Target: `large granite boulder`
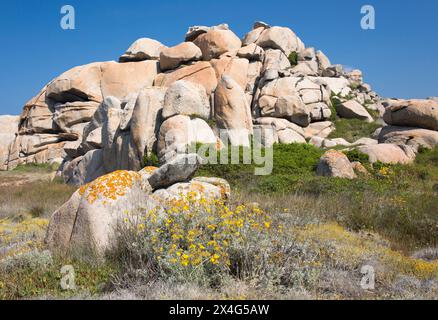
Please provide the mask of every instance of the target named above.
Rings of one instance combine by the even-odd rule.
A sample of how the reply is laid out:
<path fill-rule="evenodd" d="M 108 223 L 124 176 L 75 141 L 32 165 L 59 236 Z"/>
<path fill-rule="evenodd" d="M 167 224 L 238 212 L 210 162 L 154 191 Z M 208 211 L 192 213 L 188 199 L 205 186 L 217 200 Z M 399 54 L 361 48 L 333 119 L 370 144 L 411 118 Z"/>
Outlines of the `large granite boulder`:
<path fill-rule="evenodd" d="M 159 60 L 161 51 L 166 48 L 163 44 L 156 40 L 148 38 L 142 38 L 135 41 L 119 59 L 120 62 L 136 62 L 146 60 Z"/>
<path fill-rule="evenodd" d="M 215 30 L 210 30 L 206 33 L 202 34 L 195 39 L 194 43 L 201 49 L 202 53 L 203 60 L 208 61 L 212 59 L 217 58 L 223 54 L 227 52 L 240 49 L 242 45 L 241 40 L 230 30 L 221 30 L 213 29 Z"/>
<path fill-rule="evenodd" d="M 267 48 L 278 49 L 284 52 L 287 57 L 293 52 L 297 52 L 302 51 L 305 47 L 302 42 L 291 29 L 282 27 L 272 27 L 263 30 L 256 42 L 256 44 L 263 48 Z"/>
<path fill-rule="evenodd" d="M 192 65 L 183 67 L 166 73 L 161 73 L 157 75 L 154 81 L 154 86 L 165 87 L 169 87 L 175 82 L 179 80 L 183 80 L 195 83 L 203 86 L 209 96 L 213 93 L 217 86 L 217 80 L 215 71 L 209 62 L 203 62 L 197 62 Z"/>
<path fill-rule="evenodd" d="M 55 212 L 51 219 L 46 236 L 45 241 L 49 248 L 56 251 L 78 253 L 88 252 L 101 256 L 114 245 L 116 230 L 119 224 L 123 222 L 129 214 L 134 215 L 140 210 L 151 210 L 157 205 L 152 199 L 150 186 L 145 182 L 140 173 L 128 171 L 117 171 L 101 177 L 82 187 L 72 196 L 70 200 Z"/>
<path fill-rule="evenodd" d="M 418 150 L 420 146 L 421 147 L 428 148 L 433 148 L 438 146 L 438 131 L 429 130 L 425 129 L 409 127 L 387 126 L 383 127 L 379 134 L 378 139 L 380 143 L 390 143 L 400 145 L 406 145 L 411 146 L 414 150 Z"/>
<path fill-rule="evenodd" d="M 196 118 L 191 120 L 189 116 L 178 115 L 165 120 L 160 128 L 159 132 L 157 148 L 157 153 L 161 164 L 167 163 L 173 160 L 177 155 L 186 153 L 189 147 L 199 143 L 209 145 L 217 143 L 217 138 L 208 124 L 202 119 Z"/>
<path fill-rule="evenodd" d="M 382 143 L 384 144 L 369 145 L 359 146 L 357 149 L 363 153 L 368 154 L 370 163 L 380 162 L 390 164 L 405 164 L 412 163 L 415 159 L 415 152 L 411 147 L 407 146 L 401 146 L 389 143 Z"/>
<path fill-rule="evenodd" d="M 225 74 L 221 79 L 215 94 L 215 118 L 219 128 L 227 131 L 227 135 L 229 140 L 233 146 L 249 146 L 249 137 L 252 133 L 252 119 L 250 107 L 247 100 L 244 92 L 237 82 Z"/>
<path fill-rule="evenodd" d="M 202 85 L 183 80 L 179 80 L 171 85 L 168 89 L 165 95 L 162 115 L 165 120 L 173 116 L 178 115 L 197 116 L 206 119 L 210 119 L 210 103 L 205 89 Z"/>
<path fill-rule="evenodd" d="M 201 59 L 202 55 L 201 49 L 191 42 L 184 42 L 174 47 L 168 48 L 163 49 L 160 54 L 160 68 L 162 71 L 175 69 L 182 64 L 187 63 L 192 61 L 196 61 Z"/>
<path fill-rule="evenodd" d="M 110 62 L 94 63 L 83 66 L 76 67 L 66 72 L 55 79 L 47 86 L 46 93 L 46 97 L 57 102 L 62 103 L 80 101 L 93 101 L 99 103 L 103 101 L 104 97 L 113 96 L 121 100 L 133 92 L 138 92 L 141 88 L 151 85 L 159 70 L 158 61 L 143 61 L 135 63 L 122 63 Z"/>
<path fill-rule="evenodd" d="M 383 118 L 387 124 L 398 126 L 405 126 L 414 127 L 438 131 L 438 102 L 433 100 L 391 100 L 387 102 L 388 106 L 386 108 Z"/>
<path fill-rule="evenodd" d="M 336 110 L 339 116 L 349 119 L 355 119 L 364 120 L 368 122 L 373 122 L 374 120 L 365 107 L 364 107 L 356 101 L 354 100 L 350 100 L 345 102 L 340 103 L 336 106 Z"/>

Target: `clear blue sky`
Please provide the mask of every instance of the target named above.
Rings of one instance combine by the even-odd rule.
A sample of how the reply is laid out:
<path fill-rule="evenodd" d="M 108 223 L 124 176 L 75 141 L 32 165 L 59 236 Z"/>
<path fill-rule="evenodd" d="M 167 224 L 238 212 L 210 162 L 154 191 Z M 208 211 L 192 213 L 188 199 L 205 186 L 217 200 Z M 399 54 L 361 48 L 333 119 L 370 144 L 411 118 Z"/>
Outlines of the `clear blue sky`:
<path fill-rule="evenodd" d="M 263 20 L 273 25 L 288 26 L 300 36 L 307 46 L 313 46 L 324 51 L 333 62 L 362 69 L 366 80 L 384 97 L 417 97 L 438 96 L 438 1 L 434 0 L 332 0 L 297 1 L 293 0 L 209 1 L 173 1 L 107 0 L 15 0 L 0 2 L 0 114 L 19 114 L 24 103 L 33 96 L 49 81 L 71 67 L 95 61 L 115 60 L 136 39 L 142 37 L 155 38 L 167 45 L 175 45 L 182 41 L 187 28 L 192 25 L 212 25 L 227 22 L 236 34 L 243 36 L 256 20 Z M 360 7 L 365 4 L 373 4 L 376 10 L 376 31 L 363 31 L 360 27 Z M 60 28 L 60 9 L 65 3 L 75 6 L 77 30 L 65 31 Z"/>

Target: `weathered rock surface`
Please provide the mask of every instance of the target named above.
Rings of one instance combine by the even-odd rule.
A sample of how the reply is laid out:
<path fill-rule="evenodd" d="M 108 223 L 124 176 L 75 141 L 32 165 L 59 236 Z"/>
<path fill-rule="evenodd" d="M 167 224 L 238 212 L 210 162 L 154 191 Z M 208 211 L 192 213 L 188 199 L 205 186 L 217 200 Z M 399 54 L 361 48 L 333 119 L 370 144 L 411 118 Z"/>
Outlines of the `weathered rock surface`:
<path fill-rule="evenodd" d="M 154 86 L 165 87 L 169 87 L 175 82 L 179 80 L 184 80 L 192 82 L 204 86 L 208 95 L 210 96 L 212 92 L 216 89 L 217 85 L 217 80 L 215 71 L 212 67 L 210 63 L 206 62 L 198 62 L 192 65 L 184 67 L 170 72 L 158 74 L 154 82 Z"/>
<path fill-rule="evenodd" d="M 159 70 L 157 61 L 144 61 L 136 63 L 121 63 L 112 62 L 94 63 L 87 65 L 74 68 L 68 71 L 52 81 L 47 87 L 46 92 L 46 97 L 55 101 L 62 103 L 80 101 L 87 101 L 102 102 L 104 97 L 113 96 L 121 100 L 125 98 L 128 94 L 139 91 L 142 87 L 151 85 Z"/>
<path fill-rule="evenodd" d="M 157 141 L 158 132 L 162 122 L 162 117 L 161 113 L 163 108 L 166 89 L 155 87 L 151 87 L 149 88 L 145 88 L 139 93 L 133 112 L 131 122 L 131 138 L 136 154 L 136 159 L 135 168 L 139 169 L 141 168 L 144 156 L 150 156 L 154 151 L 154 146 Z"/>
<path fill-rule="evenodd" d="M 53 120 L 62 132 L 75 132 L 74 127 L 78 125 L 90 122 L 99 105 L 99 103 L 92 101 L 86 102 L 70 102 L 63 104 L 59 104 L 55 105 L 55 111 L 53 115 Z M 83 131 L 83 127 L 75 133 L 82 135 Z"/>
<path fill-rule="evenodd" d="M 201 60 L 202 54 L 201 49 L 191 42 L 184 42 L 174 47 L 161 50 L 160 57 L 160 69 L 164 71 L 174 69 L 178 67 L 182 64 L 193 61 Z"/>
<path fill-rule="evenodd" d="M 102 256 L 114 243 L 114 237 L 117 226 L 125 219 L 128 213 L 133 215 L 141 208 L 145 210 L 154 208 L 156 204 L 150 196 L 150 190 L 143 182 L 139 173 L 127 171 L 117 171 L 108 175 L 103 176 L 78 190 L 66 204 L 53 214 L 48 229 L 45 241 L 49 248 L 56 250 L 66 251 L 95 253 Z"/>
<path fill-rule="evenodd" d="M 353 100 L 349 100 L 349 101 L 342 103 L 338 104 L 336 110 L 339 115 L 344 118 L 351 119 L 357 119 L 364 120 L 368 122 L 373 122 L 374 120 L 366 109 L 366 108 L 359 104 L 357 101 Z"/>
<path fill-rule="evenodd" d="M 305 137 L 305 138 L 309 138 L 309 139 L 316 136 L 324 139 L 328 137 L 335 129 L 335 128 L 332 122 L 328 121 L 323 121 L 325 122 L 316 122 L 311 124 L 306 128 L 304 129 Z"/>
<path fill-rule="evenodd" d="M 330 103 L 328 91 L 322 86 L 310 80 L 310 78 L 290 77 L 286 77 L 273 80 L 263 84 L 263 87 L 261 88 L 257 104 L 258 111 L 261 116 L 267 116 L 282 117 L 304 127 L 308 126 L 313 118 L 314 121 L 322 121 L 327 119 L 331 116 L 331 112 L 327 104 Z"/>
<path fill-rule="evenodd" d="M 157 149 L 158 156 L 161 163 L 166 163 L 173 160 L 177 155 L 186 153 L 189 146 L 197 145 L 197 143 L 204 144 L 216 144 L 217 140 L 212 130 L 204 120 L 200 119 L 190 119 L 190 117 L 181 115 L 172 117 L 165 121 L 160 128 Z"/>
<path fill-rule="evenodd" d="M 272 28 L 265 29 L 257 40 L 256 44 L 263 48 L 267 48 L 278 49 L 284 52 L 287 57 L 293 52 L 298 52 L 304 50 L 304 45 L 300 39 L 296 35 L 293 31 L 288 28 L 280 27 L 270 27 Z"/>
<path fill-rule="evenodd" d="M 237 55 L 238 57 L 247 59 L 250 61 L 263 61 L 264 59 L 265 54 L 263 49 L 257 45 L 253 43 L 243 47 L 237 51 Z"/>
<path fill-rule="evenodd" d="M 208 97 L 204 87 L 199 84 L 196 84 L 188 81 L 180 80 L 171 85 L 167 91 L 164 100 L 164 105 L 162 115 L 164 120 L 176 115 L 197 116 L 206 119 L 210 119 L 210 105 Z"/>
<path fill-rule="evenodd" d="M 212 59 L 217 58 L 223 54 L 231 51 L 240 49 L 242 45 L 241 40 L 230 30 L 221 30 L 213 29 L 215 30 L 210 30 L 206 33 L 199 35 L 193 42 L 201 49 L 202 53 L 203 60 L 208 61 Z"/>
<path fill-rule="evenodd" d="M 185 36 L 185 41 L 191 42 L 195 40 L 199 35 L 207 33 L 210 30 L 229 30 L 229 28 L 228 24 L 221 24 L 219 25 L 210 27 L 204 26 L 195 26 L 189 27 L 189 28 Z"/>
<path fill-rule="evenodd" d="M 253 133 L 252 126 L 252 120 L 250 107 L 246 99 L 243 89 L 231 77 L 224 75 L 220 81 L 215 94 L 215 119 L 217 120 L 219 128 L 228 130 L 228 135 L 231 145 L 236 146 L 249 146 L 249 135 Z"/>
<path fill-rule="evenodd" d="M 180 182 L 185 182 L 191 179 L 201 164 L 203 159 L 196 154 L 187 154 L 185 155 L 179 155 L 175 157 L 175 159 L 167 163 L 158 169 L 159 170 L 154 171 L 148 180 L 153 190 L 157 190 L 159 189 L 166 188 Z"/>
<path fill-rule="evenodd" d="M 222 57 L 219 59 L 215 59 L 211 60 L 211 64 L 215 70 L 217 77 L 218 83 L 223 75 L 229 76 L 238 83 L 243 90 L 245 90 L 247 86 L 248 81 L 249 63 L 249 59 L 238 58 Z"/>

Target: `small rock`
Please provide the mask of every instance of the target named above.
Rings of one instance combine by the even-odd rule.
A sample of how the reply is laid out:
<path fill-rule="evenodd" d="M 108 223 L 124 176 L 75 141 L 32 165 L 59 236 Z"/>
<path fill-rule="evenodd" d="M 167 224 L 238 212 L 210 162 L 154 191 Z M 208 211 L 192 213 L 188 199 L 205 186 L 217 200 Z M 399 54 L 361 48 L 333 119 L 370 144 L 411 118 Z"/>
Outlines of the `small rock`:
<path fill-rule="evenodd" d="M 348 158 L 345 154 L 339 151 L 335 150 L 328 150 L 321 158 L 317 170 L 317 175 L 321 176 L 351 179 L 355 179 L 357 177 L 354 172 L 353 167 Z"/>
<path fill-rule="evenodd" d="M 153 189 L 154 190 L 165 188 L 169 187 L 176 183 L 183 182 L 190 180 L 196 172 L 201 164 L 202 160 L 197 154 L 190 154 L 186 155 L 182 154 L 175 157 L 175 159 L 159 168 L 158 170 L 154 171 L 148 181 Z"/>

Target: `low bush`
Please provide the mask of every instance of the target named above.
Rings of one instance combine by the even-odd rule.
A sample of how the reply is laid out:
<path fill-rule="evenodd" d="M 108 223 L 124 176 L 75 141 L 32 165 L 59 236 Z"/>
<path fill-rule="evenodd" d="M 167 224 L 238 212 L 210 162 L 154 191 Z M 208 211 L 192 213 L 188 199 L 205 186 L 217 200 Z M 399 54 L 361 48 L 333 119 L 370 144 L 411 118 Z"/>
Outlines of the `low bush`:
<path fill-rule="evenodd" d="M 296 52 L 292 52 L 288 57 L 288 59 L 292 67 L 296 66 L 297 64 L 298 66 L 298 53 Z"/>

